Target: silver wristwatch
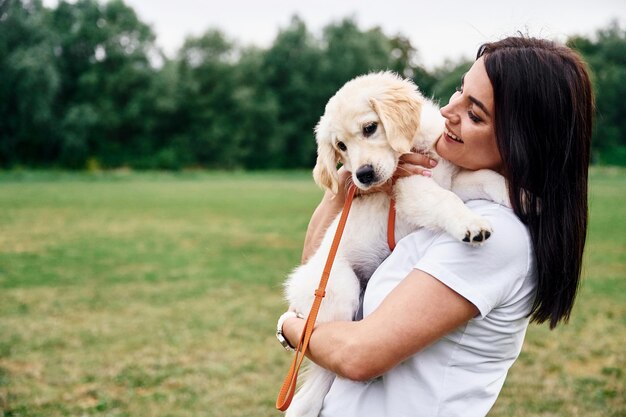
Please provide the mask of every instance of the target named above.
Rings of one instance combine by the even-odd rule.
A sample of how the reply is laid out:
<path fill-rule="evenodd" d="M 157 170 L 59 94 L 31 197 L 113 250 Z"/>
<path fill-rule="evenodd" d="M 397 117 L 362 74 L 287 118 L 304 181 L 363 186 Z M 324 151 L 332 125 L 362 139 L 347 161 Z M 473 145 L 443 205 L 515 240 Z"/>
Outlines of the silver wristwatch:
<path fill-rule="evenodd" d="M 295 348 L 292 346 L 290 344 L 284 336 L 282 329 L 284 323 L 287 319 L 292 318 L 304 318 L 304 316 L 298 313 L 291 311 L 289 311 L 284 313 L 279 317 L 276 330 L 276 336 L 281 345 L 288 351 L 295 351 Z"/>

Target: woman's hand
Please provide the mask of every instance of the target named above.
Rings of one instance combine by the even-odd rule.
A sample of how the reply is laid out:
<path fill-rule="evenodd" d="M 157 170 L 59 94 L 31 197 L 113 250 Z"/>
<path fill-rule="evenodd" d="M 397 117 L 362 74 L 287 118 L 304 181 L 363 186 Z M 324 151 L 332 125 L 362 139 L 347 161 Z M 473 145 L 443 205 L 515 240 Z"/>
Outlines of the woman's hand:
<path fill-rule="evenodd" d="M 437 161 L 424 154 L 415 152 L 405 154 L 401 155 L 396 170 L 392 176 L 392 180 L 378 187 L 376 187 L 371 191 L 383 191 L 390 195 L 393 187 L 393 182 L 399 178 L 408 177 L 414 175 L 420 175 L 428 177 L 432 176 L 431 168 L 433 168 L 437 165 Z"/>
<path fill-rule="evenodd" d="M 400 158 L 398 165 L 393 177 L 395 179 L 415 175 L 421 175 L 431 177 L 432 175 L 430 168 L 434 168 L 437 164 L 437 161 L 428 157 L 428 155 L 412 152 L 411 153 L 403 154 Z"/>

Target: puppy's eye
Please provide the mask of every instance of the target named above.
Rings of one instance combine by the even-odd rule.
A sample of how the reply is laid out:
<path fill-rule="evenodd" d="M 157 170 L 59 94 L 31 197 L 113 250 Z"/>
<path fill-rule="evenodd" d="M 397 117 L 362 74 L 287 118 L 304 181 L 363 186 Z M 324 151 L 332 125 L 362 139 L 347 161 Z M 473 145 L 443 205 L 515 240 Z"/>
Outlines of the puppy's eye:
<path fill-rule="evenodd" d="M 375 133 L 377 129 L 377 122 L 372 122 L 363 126 L 362 131 L 364 136 L 367 137 L 368 137 Z"/>
<path fill-rule="evenodd" d="M 341 151 L 345 151 L 347 150 L 347 146 L 342 142 L 341 141 L 337 142 L 337 146 Z"/>

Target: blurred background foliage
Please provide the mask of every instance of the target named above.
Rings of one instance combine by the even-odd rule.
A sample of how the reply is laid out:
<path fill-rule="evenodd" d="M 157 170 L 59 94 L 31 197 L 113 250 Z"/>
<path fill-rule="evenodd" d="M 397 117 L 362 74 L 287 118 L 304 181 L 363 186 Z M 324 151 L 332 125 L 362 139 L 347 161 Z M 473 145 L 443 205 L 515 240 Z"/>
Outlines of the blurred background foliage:
<path fill-rule="evenodd" d="M 41 0 L 0 0 L 0 169 L 47 168 L 91 169 L 126 167 L 138 169 L 179 169 L 193 167 L 229 169 L 274 169 L 311 167 L 316 159 L 313 129 L 329 97 L 345 82 L 358 74 L 388 69 L 413 79 L 425 95 L 445 104 L 471 61 L 448 62 L 430 71 L 420 65 L 416 48 L 402 35 L 388 36 L 379 28 L 361 29 L 352 18 L 328 24 L 318 36 L 309 31 L 305 22 L 295 15 L 267 49 L 241 45 L 218 30 L 210 29 L 199 37 L 189 37 L 173 59 L 166 57 L 156 43 L 154 31 L 122 0 L 103 2 L 94 0 L 60 1 L 55 8 L 44 7 Z M 591 37 L 573 36 L 567 43 L 581 52 L 592 70 L 597 102 L 596 125 L 593 142 L 593 162 L 600 164 L 626 165 L 626 54 L 626 30 L 614 21 Z"/>

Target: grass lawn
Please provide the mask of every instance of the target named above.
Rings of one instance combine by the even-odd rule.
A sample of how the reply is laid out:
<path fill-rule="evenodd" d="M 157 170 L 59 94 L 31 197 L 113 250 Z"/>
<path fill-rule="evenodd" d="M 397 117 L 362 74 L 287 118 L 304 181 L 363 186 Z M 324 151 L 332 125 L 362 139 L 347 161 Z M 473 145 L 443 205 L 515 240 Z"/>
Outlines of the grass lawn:
<path fill-rule="evenodd" d="M 281 294 L 281 282 L 298 261 L 307 220 L 321 195 L 307 173 L 234 174 L 193 172 L 180 174 L 119 172 L 102 174 L 18 173 L 0 173 L 0 410 L 6 416 L 279 416 L 273 405 L 291 356 L 281 350 L 273 335 L 276 319 L 285 308 Z M 626 375 L 626 170 L 594 169 L 591 180 L 591 222 L 582 287 L 570 324 L 549 332 L 546 326 L 530 326 L 522 355 L 509 373 L 503 392 L 489 416 L 626 417 L 625 393 Z"/>

